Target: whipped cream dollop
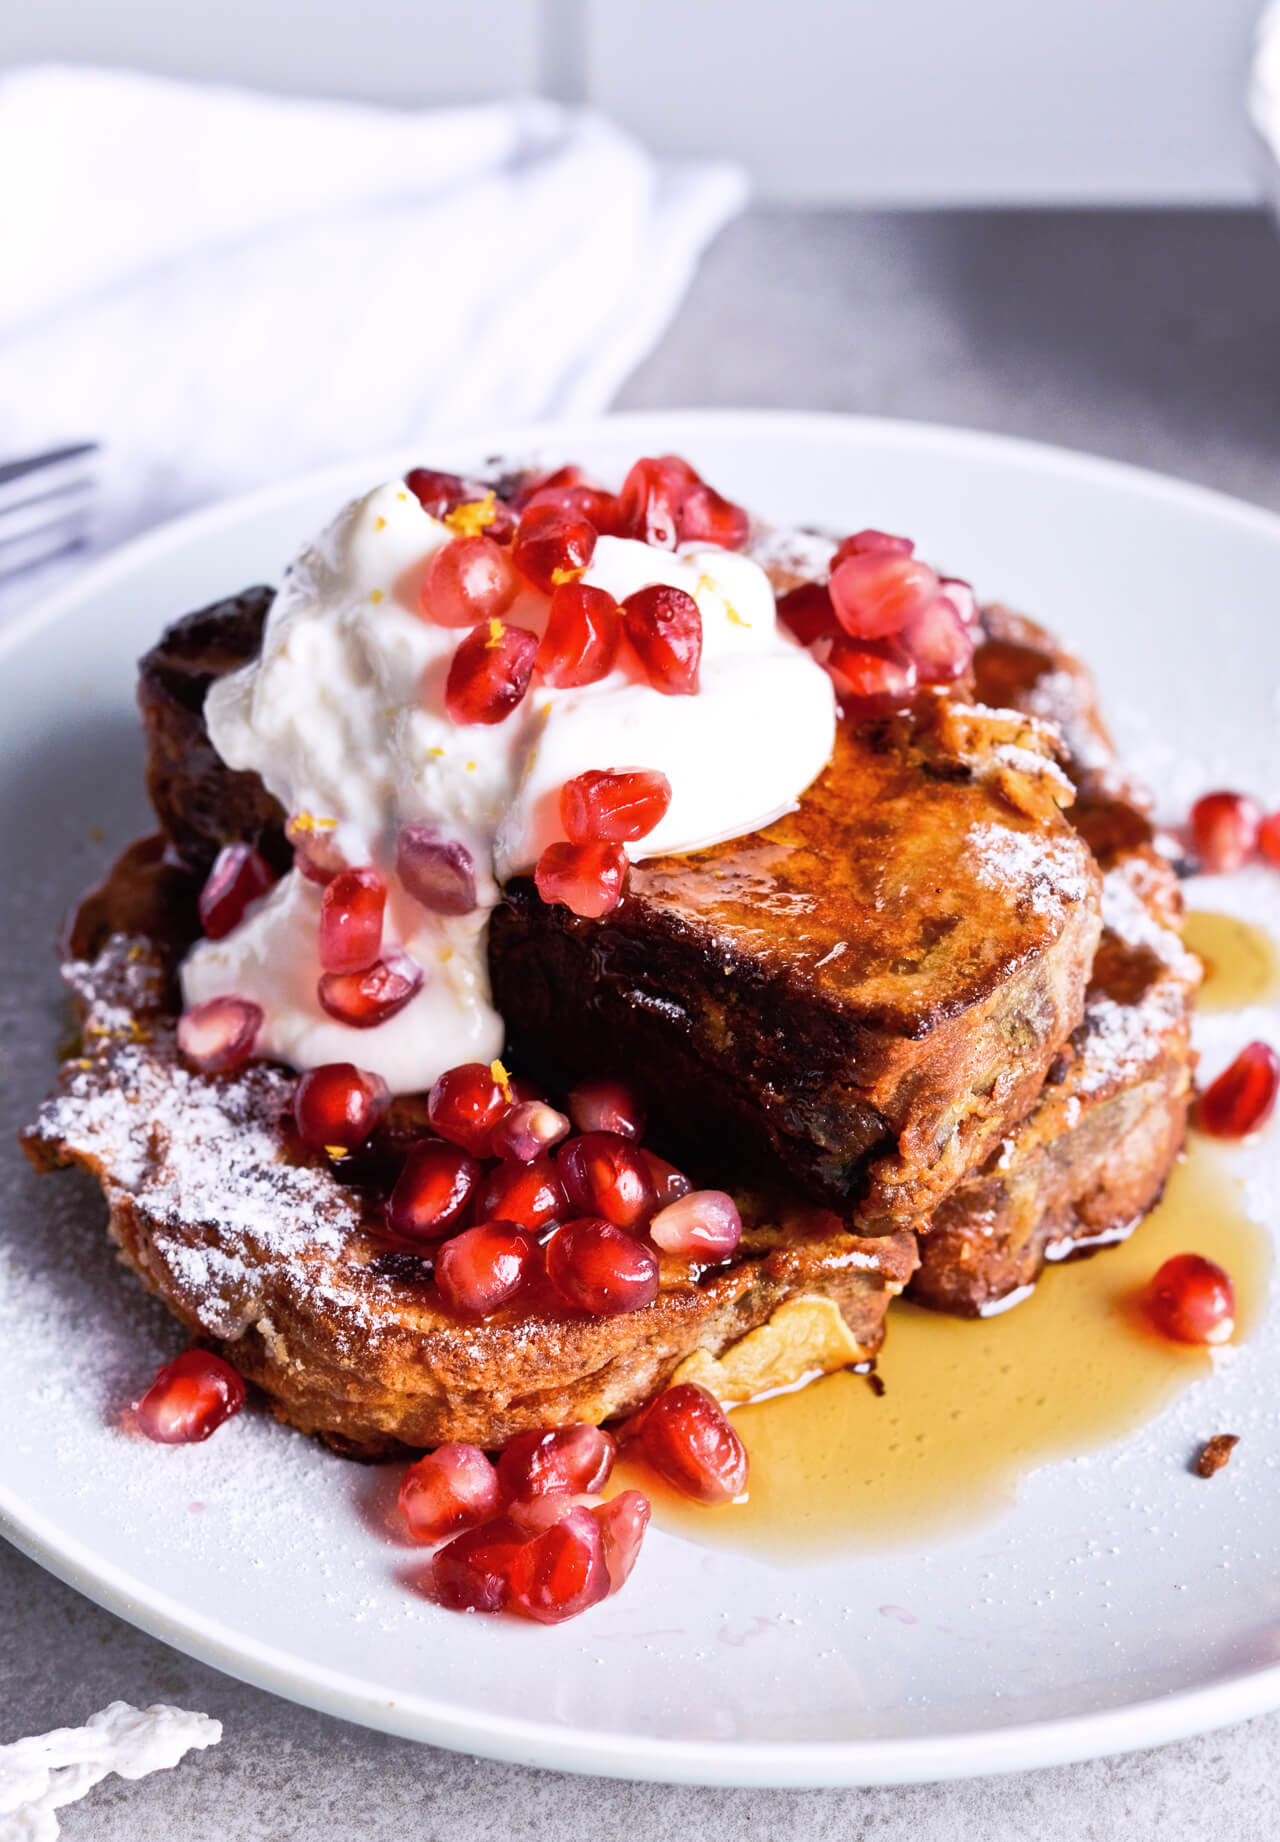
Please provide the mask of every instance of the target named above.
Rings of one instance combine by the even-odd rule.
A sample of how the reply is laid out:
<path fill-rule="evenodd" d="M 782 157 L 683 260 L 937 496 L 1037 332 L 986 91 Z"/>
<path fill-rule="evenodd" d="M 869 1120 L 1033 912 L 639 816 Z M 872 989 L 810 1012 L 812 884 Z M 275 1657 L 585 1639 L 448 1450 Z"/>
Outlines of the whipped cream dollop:
<path fill-rule="evenodd" d="M 465 632 L 422 617 L 420 595 L 431 558 L 454 534 L 400 482 L 390 482 L 352 504 L 292 564 L 270 611 L 258 660 L 213 685 L 205 715 L 216 751 L 230 767 L 255 771 L 289 815 L 309 814 L 351 867 L 373 863 L 389 884 L 383 946 L 399 945 L 425 972 L 424 984 L 404 1009 L 375 1028 L 357 1029 L 326 1014 L 316 996 L 321 888 L 292 870 L 222 939 L 197 943 L 181 972 L 187 1005 L 225 994 L 252 999 L 265 1013 L 257 1048 L 302 1068 L 346 1060 L 381 1075 L 395 1093 L 422 1090 L 449 1066 L 499 1055 L 504 1028 L 490 1001 L 486 954 L 487 921 L 507 877 L 532 869 L 545 846 L 563 837 L 558 800 L 563 783 L 589 769 L 656 768 L 672 784 L 671 806 L 653 832 L 626 848 L 631 859 L 686 852 L 758 829 L 784 813 L 824 768 L 834 743 L 835 703 L 829 676 L 776 621 L 773 593 L 763 569 L 743 554 L 690 545 L 675 553 L 628 539 L 601 537 L 583 579 L 622 599 L 657 582 L 685 589 L 697 602 L 704 632 L 699 691 L 692 696 L 655 691 L 625 641 L 614 669 L 595 684 L 556 690 L 535 680 L 519 706 L 502 723 L 459 725 L 445 712 L 444 689 L 450 662 Z M 470 851 L 476 870 L 477 908 L 461 917 L 428 913 L 395 876 L 395 841 L 401 826 L 423 819 Z M 502 618 L 542 635 L 549 602 L 527 589 Z"/>

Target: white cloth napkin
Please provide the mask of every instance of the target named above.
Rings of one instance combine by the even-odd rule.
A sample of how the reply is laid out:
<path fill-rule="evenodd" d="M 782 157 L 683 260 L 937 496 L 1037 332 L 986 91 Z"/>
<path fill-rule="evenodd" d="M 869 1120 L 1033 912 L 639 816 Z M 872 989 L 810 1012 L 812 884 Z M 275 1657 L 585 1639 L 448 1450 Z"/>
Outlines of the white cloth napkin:
<path fill-rule="evenodd" d="M 0 460 L 86 437 L 107 444 L 106 499 L 97 531 L 108 542 L 190 505 L 360 451 L 420 440 L 428 462 L 432 433 L 603 408 L 673 315 L 705 244 L 744 201 L 744 179 L 730 166 L 661 166 L 606 119 L 533 99 L 413 113 L 343 103 L 300 101 L 107 70 L 36 66 L 0 76 Z"/>

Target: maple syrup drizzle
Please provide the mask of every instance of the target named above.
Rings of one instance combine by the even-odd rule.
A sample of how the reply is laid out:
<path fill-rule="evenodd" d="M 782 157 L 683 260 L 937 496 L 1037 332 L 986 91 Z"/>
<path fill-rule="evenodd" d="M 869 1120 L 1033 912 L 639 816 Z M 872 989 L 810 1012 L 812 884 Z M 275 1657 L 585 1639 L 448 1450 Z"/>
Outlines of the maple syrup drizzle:
<path fill-rule="evenodd" d="M 747 1501 L 710 1509 L 682 1502 L 639 1464 L 621 1463 L 614 1489 L 633 1484 L 649 1493 L 657 1525 L 704 1544 L 745 1548 L 779 1561 L 928 1541 L 990 1515 L 1012 1500 L 1020 1476 L 1046 1462 L 1091 1450 L 1131 1432 L 1212 1371 L 1214 1357 L 1204 1349 L 1169 1343 L 1149 1329 L 1136 1298 L 1157 1267 L 1175 1252 L 1198 1251 L 1222 1263 L 1234 1278 L 1238 1308 L 1235 1343 L 1248 1335 L 1261 1310 L 1270 1263 L 1269 1237 L 1246 1217 L 1225 1153 L 1193 1138 L 1160 1203 L 1129 1241 L 1093 1257 L 1049 1267 L 1029 1299 L 984 1321 L 949 1318 L 898 1300 L 891 1309 L 878 1372 L 886 1387 L 879 1398 L 863 1376 L 843 1371 L 794 1394 L 735 1410 L 732 1420 L 749 1448 L 751 1471 Z"/>
<path fill-rule="evenodd" d="M 1222 1012 L 1273 1001 L 1280 996 L 1280 956 L 1269 933 L 1233 915 L 1204 911 L 1189 911 L 1183 933 L 1185 944 L 1204 961 L 1206 978 L 1197 998 L 1198 1008 L 1206 1012 Z"/>

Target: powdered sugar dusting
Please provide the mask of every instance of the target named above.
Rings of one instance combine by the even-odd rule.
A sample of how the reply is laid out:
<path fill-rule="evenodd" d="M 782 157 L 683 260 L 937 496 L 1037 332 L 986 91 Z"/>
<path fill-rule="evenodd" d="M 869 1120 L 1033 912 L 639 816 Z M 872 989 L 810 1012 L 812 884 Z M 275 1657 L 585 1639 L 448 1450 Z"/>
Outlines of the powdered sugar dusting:
<path fill-rule="evenodd" d="M 1199 963 L 1183 944 L 1179 935 L 1156 920 L 1142 901 L 1123 863 L 1103 876 L 1102 913 L 1103 925 L 1129 946 L 1146 948 L 1178 975 L 1194 984 L 1199 979 Z"/>
<path fill-rule="evenodd" d="M 253 1063 L 237 1076 L 209 1079 L 186 1068 L 177 1057 L 171 1027 L 153 1018 L 144 1030 L 126 998 L 131 994 L 143 1016 L 155 1006 L 155 968 L 136 943 L 117 936 L 94 965 L 73 962 L 66 975 L 85 1005 L 85 1056 L 65 1068 L 63 1088 L 40 1110 L 35 1135 L 96 1171 L 113 1210 L 126 1203 L 145 1220 L 157 1260 L 172 1274 L 201 1327 L 212 1336 L 234 1339 L 261 1318 L 264 1307 L 257 1275 L 269 1264 L 274 1285 L 323 1303 L 344 1340 L 365 1343 L 379 1334 L 378 1287 L 357 1255 L 363 1221 L 358 1198 L 322 1168 L 290 1163 L 278 1125 L 292 1095 L 293 1077 L 271 1063 Z"/>
<path fill-rule="evenodd" d="M 1074 835 L 1056 836 L 1033 831 L 1018 831 L 1006 826 L 979 824 L 970 828 L 966 840 L 977 881 L 984 887 L 1002 891 L 1017 899 L 1030 899 L 1042 913 L 1060 912 L 1067 906 L 1087 900 L 1093 887 L 1080 846 Z M 1047 765 L 1036 756 L 1037 765 L 1041 770 Z"/>
<path fill-rule="evenodd" d="M 1067 670 L 1060 669 L 1043 673 L 1025 695 L 1026 707 L 1031 713 L 1061 730 L 1075 760 L 1082 768 L 1104 772 L 1115 768 L 1112 753 L 1090 724 L 1080 719 L 1081 692 L 1078 677 Z"/>
<path fill-rule="evenodd" d="M 758 527 L 753 529 L 746 553 L 767 573 L 776 594 L 782 595 L 805 581 L 826 581 L 837 544 L 835 539 L 815 531 L 782 527 Z"/>
<path fill-rule="evenodd" d="M 1189 997 L 1185 989 L 1161 980 L 1139 1002 L 1124 1004 L 1102 994 L 1090 1000 L 1086 1008 L 1084 1048 L 1073 1085 L 1076 1094 L 1086 1096 L 1136 1083 L 1164 1050 L 1170 1032 L 1186 1027 Z"/>

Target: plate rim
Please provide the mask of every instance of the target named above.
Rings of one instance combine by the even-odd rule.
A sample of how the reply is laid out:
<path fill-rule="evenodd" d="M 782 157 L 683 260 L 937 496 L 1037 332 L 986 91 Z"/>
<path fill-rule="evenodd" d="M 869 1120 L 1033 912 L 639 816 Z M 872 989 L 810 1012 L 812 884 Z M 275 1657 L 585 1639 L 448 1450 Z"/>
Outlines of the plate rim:
<path fill-rule="evenodd" d="M 736 1787 L 807 1788 L 932 1782 L 1046 1767 L 1145 1748 L 1204 1733 L 1280 1707 L 1280 1663 L 1235 1672 L 1214 1682 L 1083 1714 L 931 1737 L 759 1741 L 689 1740 L 587 1731 L 500 1716 L 483 1719 L 427 1696 L 380 1697 L 367 1681 L 276 1649 L 141 1584 L 17 1501 L 0 1479 L 0 1534 L 38 1565 L 127 1622 L 231 1676 L 331 1715 L 395 1735 L 523 1765 L 636 1780 Z M 489 430 L 448 432 L 415 445 L 449 454 L 520 453 L 593 432 L 645 435 L 680 427 L 684 439 L 773 429 L 820 443 L 857 442 L 953 453 L 958 460 L 986 455 L 1043 474 L 1082 480 L 1226 521 L 1280 543 L 1280 514 L 1213 488 L 1125 462 L 1015 436 L 924 421 L 813 411 L 672 408 L 564 418 Z M 142 567 L 180 552 L 186 545 L 312 494 L 346 490 L 355 472 L 374 480 L 404 469 L 408 447 L 349 458 L 189 511 L 123 543 L 0 630 L 0 659 L 12 654 Z"/>
<path fill-rule="evenodd" d="M 405 1696 L 389 1701 L 346 1672 L 307 1664 L 245 1635 L 226 1635 L 215 1620 L 160 1593 L 140 1592 L 120 1568 L 85 1556 L 81 1542 L 42 1528 L 43 1517 L 19 1514 L 0 1488 L 0 1534 L 45 1570 L 123 1620 L 231 1677 L 317 1711 L 392 1735 L 518 1765 L 626 1780 L 734 1788 L 818 1789 L 940 1782 L 1039 1769 L 1137 1751 L 1214 1731 L 1280 1707 L 1280 1664 L 1234 1674 L 1216 1683 L 1087 1714 L 924 1738 L 787 1741 L 684 1740 L 588 1731 L 502 1717 L 479 1721 L 429 1697 Z"/>

